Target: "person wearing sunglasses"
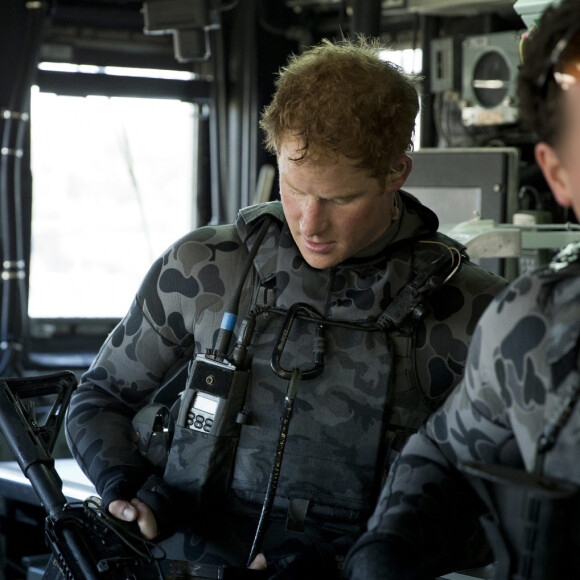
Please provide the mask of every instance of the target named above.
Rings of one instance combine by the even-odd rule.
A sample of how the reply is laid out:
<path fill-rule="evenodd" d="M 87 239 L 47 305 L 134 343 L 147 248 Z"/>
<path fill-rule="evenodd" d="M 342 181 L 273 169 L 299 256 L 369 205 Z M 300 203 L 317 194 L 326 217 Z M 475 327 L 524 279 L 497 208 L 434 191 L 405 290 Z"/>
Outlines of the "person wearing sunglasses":
<path fill-rule="evenodd" d="M 548 580 L 580 577 L 580 403 L 580 250 L 580 241 L 563 248 L 550 265 L 515 280 L 493 301 L 479 321 L 470 348 L 465 376 L 446 402 L 408 442 L 388 478 L 368 528 L 348 554 L 346 566 L 350 580 L 413 580 L 433 577 L 455 570 L 461 554 L 473 544 L 476 531 L 484 529 L 493 553 L 486 573 L 495 580 L 520 579 Z M 559 205 L 571 208 L 580 218 L 580 1 L 565 0 L 549 6 L 523 43 L 523 62 L 518 78 L 518 95 L 523 119 L 536 133 L 535 157 Z"/>

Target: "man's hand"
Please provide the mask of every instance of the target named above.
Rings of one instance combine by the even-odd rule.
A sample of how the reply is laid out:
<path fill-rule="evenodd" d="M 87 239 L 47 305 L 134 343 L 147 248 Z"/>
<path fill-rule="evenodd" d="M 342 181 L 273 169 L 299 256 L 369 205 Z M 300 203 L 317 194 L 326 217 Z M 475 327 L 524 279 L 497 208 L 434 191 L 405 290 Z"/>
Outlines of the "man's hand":
<path fill-rule="evenodd" d="M 154 539 L 158 533 L 157 523 L 152 511 L 147 505 L 135 497 L 130 502 L 123 500 L 117 500 L 113 501 L 109 504 L 108 511 L 114 516 L 121 520 L 131 522 L 136 521 L 143 537 L 148 540 Z"/>

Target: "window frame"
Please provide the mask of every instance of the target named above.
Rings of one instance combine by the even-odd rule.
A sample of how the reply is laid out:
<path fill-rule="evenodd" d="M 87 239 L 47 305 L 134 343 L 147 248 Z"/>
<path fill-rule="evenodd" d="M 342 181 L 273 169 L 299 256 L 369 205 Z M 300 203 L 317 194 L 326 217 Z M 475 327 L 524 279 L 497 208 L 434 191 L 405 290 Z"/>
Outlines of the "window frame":
<path fill-rule="evenodd" d="M 120 317 L 94 318 L 31 317 L 28 313 L 28 300 L 26 304 L 28 327 L 25 367 L 37 369 L 51 369 L 58 368 L 83 369 L 88 367 L 106 337 L 120 321 Z M 211 80 L 206 78 L 195 78 L 186 80 L 78 72 L 64 72 L 38 69 L 35 84 L 40 91 L 54 93 L 60 96 L 82 96 L 95 95 L 108 97 L 165 98 L 207 106 L 211 100 Z M 27 202 L 24 223 L 27 242 L 28 267 L 30 268 L 32 229 L 32 177 L 30 171 L 24 171 L 23 182 Z M 25 147 L 24 167 L 30 167 L 30 131 L 28 131 Z M 27 297 L 30 290 L 30 273 L 28 272 L 26 283 Z M 204 138 L 205 132 L 200 130 L 200 139 Z M 106 66 L 118 66 L 114 62 Z M 183 70 L 176 66 L 174 70 Z"/>

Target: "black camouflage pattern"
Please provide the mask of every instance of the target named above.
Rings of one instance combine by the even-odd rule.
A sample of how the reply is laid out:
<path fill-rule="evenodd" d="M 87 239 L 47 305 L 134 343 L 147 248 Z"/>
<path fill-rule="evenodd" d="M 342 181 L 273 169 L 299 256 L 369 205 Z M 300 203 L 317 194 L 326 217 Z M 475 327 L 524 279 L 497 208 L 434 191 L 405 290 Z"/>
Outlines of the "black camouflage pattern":
<path fill-rule="evenodd" d="M 437 225 L 433 213 L 402 193 L 401 216 L 371 255 L 356 257 L 330 270 L 313 270 L 302 260 L 283 222 L 275 221 L 270 228 L 243 287 L 236 330 L 250 306 L 271 305 L 274 309 L 259 314 L 252 344 L 252 373 L 246 402 L 252 420 L 242 427 L 236 460 L 231 473 L 231 492 L 214 507 L 220 514 L 219 531 L 213 534 L 209 523 L 185 540 L 176 535 L 165 543 L 171 558 L 244 563 L 271 467 L 287 380 L 277 377 L 270 368 L 272 350 L 287 308 L 298 302 L 307 303 L 332 324 L 325 325 L 325 368 L 320 378 L 301 382 L 287 441 L 274 512 L 274 523 L 266 538 L 266 547 L 275 548 L 285 541 L 327 541 L 359 527 L 371 511 L 378 483 L 377 465 L 385 423 L 413 431 L 459 381 L 466 359 L 468 346 L 478 318 L 492 298 L 504 287 L 506 282 L 467 261 L 432 299 L 433 311 L 410 336 L 348 328 L 345 322 L 371 326 L 396 294 L 413 275 L 411 241 L 432 236 Z M 154 263 L 143 283 L 129 312 L 107 340 L 73 396 L 66 420 L 67 439 L 75 457 L 100 494 L 132 497 L 153 469 L 139 452 L 132 417 L 155 397 L 160 385 L 197 352 L 202 353 L 213 346 L 227 300 L 236 284 L 262 212 L 282 218 L 279 202 L 244 209 L 236 225 L 206 226 L 182 238 Z M 312 366 L 313 322 L 297 318 L 280 362 L 284 368 Z M 290 500 L 298 498 L 311 501 L 307 534 L 288 533 L 283 526 Z M 188 470 L 194 462 L 177 432 L 168 471 Z M 182 478 L 181 490 L 195 491 L 194 475 Z"/>
<path fill-rule="evenodd" d="M 394 579 L 384 567 L 384 554 L 379 555 L 386 537 L 403 539 L 412 554 L 421 554 L 425 575 L 440 573 L 447 556 L 456 563 L 480 511 L 476 495 L 464 489 L 465 481 L 459 475 L 462 463 L 477 463 L 508 466 L 532 473 L 541 465 L 543 475 L 580 484 L 580 462 L 573 460 L 580 445 L 580 412 L 577 406 L 559 433 L 554 447 L 539 458 L 538 443 L 546 425 L 556 420 L 571 389 L 578 386 L 577 364 L 580 330 L 580 244 L 573 244 L 561 252 L 547 268 L 519 278 L 495 299 L 482 317 L 474 335 L 463 380 L 446 402 L 409 441 L 387 481 L 366 532 L 352 551 L 349 561 L 350 579 Z"/>

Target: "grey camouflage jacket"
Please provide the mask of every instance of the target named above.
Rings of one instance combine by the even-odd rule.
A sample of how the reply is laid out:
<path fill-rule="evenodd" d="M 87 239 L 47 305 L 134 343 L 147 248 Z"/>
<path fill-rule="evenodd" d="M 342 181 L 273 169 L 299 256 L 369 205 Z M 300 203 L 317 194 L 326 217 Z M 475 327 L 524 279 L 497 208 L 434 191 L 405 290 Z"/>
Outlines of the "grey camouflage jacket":
<path fill-rule="evenodd" d="M 278 549 L 286 541 L 305 543 L 325 541 L 360 528 L 374 506 L 385 465 L 385 438 L 405 437 L 418 428 L 428 414 L 441 403 L 462 375 L 471 336 L 479 317 L 493 297 L 505 286 L 505 281 L 464 259 L 459 271 L 430 298 L 430 311 L 414 330 L 386 331 L 375 323 L 396 294 L 414 277 L 418 262 L 417 240 L 445 242 L 443 237 L 436 238 L 437 219 L 432 212 L 401 191 L 402 215 L 379 241 L 359 255 L 329 270 L 314 270 L 300 256 L 283 219 L 280 203 L 274 202 L 243 209 L 235 225 L 202 227 L 176 242 L 152 265 L 129 312 L 108 338 L 74 394 L 67 414 L 66 433 L 72 453 L 105 500 L 133 498 L 154 470 L 139 451 L 132 422 L 134 415 L 154 398 L 165 381 L 192 356 L 213 347 L 227 301 L 240 281 L 241 271 L 265 213 L 274 218 L 242 287 L 236 336 L 243 316 L 252 308 L 259 312 L 251 345 L 251 378 L 246 404 L 253 420 L 241 428 L 236 459 L 223 491 L 209 520 L 187 540 L 167 541 L 169 554 L 176 559 L 201 559 L 211 551 L 213 560 L 243 564 L 271 469 L 287 382 L 274 373 L 269 362 L 288 307 L 305 302 L 325 320 L 325 371 L 316 379 L 301 382 L 290 426 L 272 519 L 280 523 L 281 532 L 268 531 L 265 548 Z M 296 320 L 280 362 L 284 368 L 311 366 L 315 324 Z M 167 483 L 190 493 L 195 486 L 195 457 L 187 457 L 186 448 L 181 448 L 167 467 L 180 483 L 166 477 Z M 298 532 L 285 529 L 288 512 L 297 498 L 307 507 L 306 522 Z M 186 506 L 201 504 L 181 500 L 174 517 L 186 526 L 200 517 Z M 210 520 L 221 522 L 214 535 Z M 452 252 L 439 244 L 443 254 Z M 223 522 L 231 524 L 226 535 Z M 207 548 L 209 535 L 214 545 Z"/>
<path fill-rule="evenodd" d="M 538 455 L 538 446 L 546 426 L 557 424 L 571 391 L 580 387 L 577 365 L 580 330 L 580 244 L 573 244 L 562 251 L 549 267 L 518 279 L 495 298 L 480 320 L 471 344 L 464 379 L 444 404 L 408 442 L 390 473 L 366 532 L 359 540 L 349 556 L 349 578 L 359 580 L 429 578 L 450 570 L 457 570 L 463 554 L 477 535 L 477 520 L 487 509 L 461 475 L 467 464 L 497 465 L 580 484 L 580 463 L 576 458 L 580 443 L 580 413 L 576 407 L 559 432 L 554 446 L 542 456 Z"/>

